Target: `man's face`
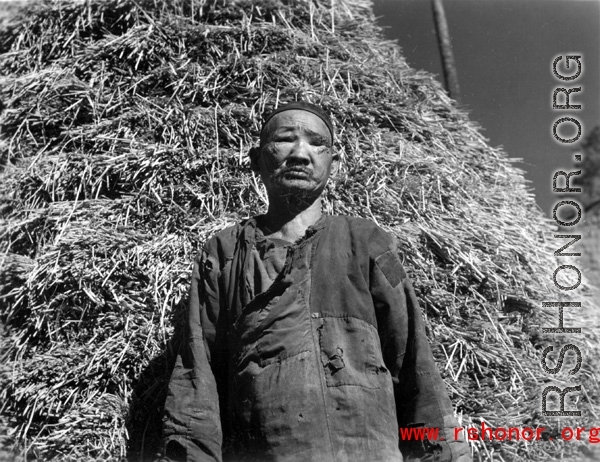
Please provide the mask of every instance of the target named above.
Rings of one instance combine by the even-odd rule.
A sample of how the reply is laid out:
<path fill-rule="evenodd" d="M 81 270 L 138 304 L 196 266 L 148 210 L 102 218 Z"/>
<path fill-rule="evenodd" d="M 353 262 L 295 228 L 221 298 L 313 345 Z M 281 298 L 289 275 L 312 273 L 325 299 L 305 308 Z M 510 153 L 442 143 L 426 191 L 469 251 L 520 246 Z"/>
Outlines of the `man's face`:
<path fill-rule="evenodd" d="M 309 112 L 301 110 L 288 110 L 274 116 L 263 130 L 264 134 L 260 151 L 252 160 L 252 167 L 255 172 L 259 173 L 268 193 L 269 197 L 289 195 L 307 199 L 319 197 L 325 187 L 330 175 L 337 173 L 338 163 L 338 156 L 333 153 L 331 135 L 325 122 L 315 115 Z"/>

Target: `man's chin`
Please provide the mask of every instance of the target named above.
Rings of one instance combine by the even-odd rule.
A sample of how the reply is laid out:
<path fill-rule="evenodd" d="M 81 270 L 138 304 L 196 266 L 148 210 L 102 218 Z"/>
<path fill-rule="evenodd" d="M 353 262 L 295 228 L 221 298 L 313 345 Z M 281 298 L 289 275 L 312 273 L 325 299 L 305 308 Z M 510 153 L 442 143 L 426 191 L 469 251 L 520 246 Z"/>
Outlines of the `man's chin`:
<path fill-rule="evenodd" d="M 276 192 L 278 196 L 283 197 L 296 198 L 302 200 L 307 200 L 319 198 L 320 191 L 316 189 L 314 183 L 304 180 L 297 180 L 287 180 L 277 185 Z"/>

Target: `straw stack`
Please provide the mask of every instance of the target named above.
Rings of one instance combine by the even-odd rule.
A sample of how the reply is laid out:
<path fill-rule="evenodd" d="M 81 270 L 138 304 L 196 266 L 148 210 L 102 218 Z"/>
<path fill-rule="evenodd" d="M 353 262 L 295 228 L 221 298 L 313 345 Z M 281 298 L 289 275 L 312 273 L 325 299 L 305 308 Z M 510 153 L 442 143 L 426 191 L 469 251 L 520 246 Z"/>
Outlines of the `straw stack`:
<path fill-rule="evenodd" d="M 160 415 L 173 358 L 172 333 L 185 310 L 192 257 L 207 236 L 242 218 L 265 211 L 265 191 L 250 171 L 246 151 L 256 142 L 262 113 L 283 102 L 301 99 L 319 103 L 331 113 L 336 126 L 335 146 L 342 158 L 343 170 L 326 192 L 327 212 L 371 218 L 398 237 L 403 259 L 420 298 L 434 352 L 463 425 L 547 427 L 546 438 L 565 425 L 590 425 L 597 413 L 598 386 L 594 376 L 597 340 L 588 324 L 576 341 L 584 354 L 583 367 L 574 380 L 585 387 L 577 405 L 583 417 L 559 421 L 541 417 L 540 393 L 545 384 L 568 383 L 568 375 L 549 376 L 540 368 L 540 350 L 559 341 L 540 335 L 540 325 L 557 325 L 556 309 L 541 310 L 541 301 L 559 297 L 550 277 L 557 265 L 549 241 L 552 231 L 535 205 L 522 173 L 502 151 L 488 146 L 476 125 L 452 102 L 431 75 L 409 68 L 396 45 L 383 39 L 366 0 L 315 1 L 91 0 L 40 4 L 0 33 L 0 99 L 5 107 L 0 116 L 1 261 L 0 320 L 6 334 L 0 345 L 0 426 L 7 430 L 0 440 L 3 449 L 45 460 L 152 460 L 159 450 Z M 534 442 L 472 442 L 476 460 L 553 460 L 589 451 L 585 444 L 555 440 Z M 584 289 L 577 291 L 585 306 L 565 318 L 567 325 L 592 310 Z"/>

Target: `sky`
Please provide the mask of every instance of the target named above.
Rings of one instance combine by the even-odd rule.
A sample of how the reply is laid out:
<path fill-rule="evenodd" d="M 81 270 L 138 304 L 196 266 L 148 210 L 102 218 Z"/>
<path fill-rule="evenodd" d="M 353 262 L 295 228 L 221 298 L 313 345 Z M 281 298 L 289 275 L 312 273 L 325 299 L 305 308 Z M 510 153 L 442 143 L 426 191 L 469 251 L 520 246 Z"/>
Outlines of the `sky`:
<path fill-rule="evenodd" d="M 551 216 L 553 206 L 562 199 L 552 192 L 552 178 L 556 170 L 573 171 L 574 160 L 573 151 L 594 127 L 600 125 L 600 0 L 443 0 L 454 53 L 461 93 L 461 105 L 469 111 L 471 119 L 479 123 L 492 146 L 502 146 L 509 157 L 524 159 L 520 165 L 535 192 L 537 203 L 547 216 Z M 374 11 L 388 38 L 397 40 L 410 66 L 432 72 L 443 82 L 443 76 L 435 32 L 430 0 L 374 0 Z M 552 63 L 558 55 L 582 55 L 583 72 L 575 81 L 561 82 L 552 74 Z M 582 124 L 582 135 L 578 142 L 570 144 L 559 143 L 552 136 L 553 123 L 562 117 L 573 117 Z M 582 104 L 582 110 L 552 110 L 552 96 L 555 88 L 568 88 L 581 87 L 581 92 L 571 92 L 570 104 Z M 560 126 L 558 134 L 566 138 L 574 136 L 576 127 L 568 123 Z M 566 75 L 575 68 L 567 70 L 559 65 L 559 70 Z"/>

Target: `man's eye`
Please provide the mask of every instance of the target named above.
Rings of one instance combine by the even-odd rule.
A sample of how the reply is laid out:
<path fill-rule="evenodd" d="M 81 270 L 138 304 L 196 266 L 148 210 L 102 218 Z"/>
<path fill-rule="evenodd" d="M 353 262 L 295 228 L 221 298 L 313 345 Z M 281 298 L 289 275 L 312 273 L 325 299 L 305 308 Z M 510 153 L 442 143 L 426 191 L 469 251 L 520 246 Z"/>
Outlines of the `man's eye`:
<path fill-rule="evenodd" d="M 274 137 L 274 141 L 277 142 L 292 142 L 294 141 L 294 137 L 290 135 L 282 135 Z"/>

